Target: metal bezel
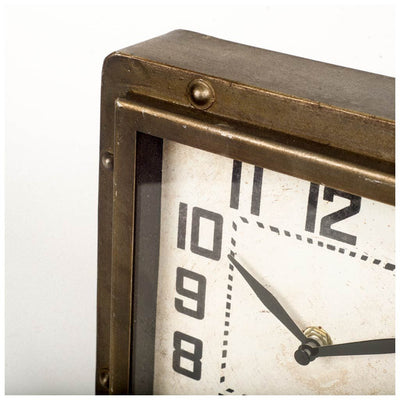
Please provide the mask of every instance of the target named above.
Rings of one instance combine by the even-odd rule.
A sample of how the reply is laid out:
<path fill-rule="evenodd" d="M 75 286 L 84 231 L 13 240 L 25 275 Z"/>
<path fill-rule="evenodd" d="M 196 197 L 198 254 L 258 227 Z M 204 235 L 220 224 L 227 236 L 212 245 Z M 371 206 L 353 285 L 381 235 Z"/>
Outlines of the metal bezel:
<path fill-rule="evenodd" d="M 194 147 L 333 187 L 394 205 L 394 117 L 381 116 L 363 111 L 338 107 L 346 104 L 346 100 L 334 98 L 330 105 L 310 98 L 300 98 L 298 93 L 285 93 L 263 87 L 256 87 L 258 80 L 242 82 L 239 71 L 235 80 L 229 67 L 230 59 L 225 59 L 228 77 L 217 76 L 219 66 L 211 66 L 208 74 L 192 60 L 191 68 L 180 59 L 161 62 L 162 54 L 152 59 L 148 56 L 162 47 L 163 40 L 183 48 L 185 55 L 194 42 L 201 47 L 206 43 L 214 51 L 236 49 L 234 57 L 248 57 L 255 49 L 188 32 L 176 31 L 168 35 L 112 55 L 106 59 L 103 70 L 99 198 L 98 303 L 96 393 L 130 393 L 130 368 L 134 258 L 136 137 L 138 132 L 172 140 Z M 195 109 L 187 94 L 188 85 L 197 78 L 205 82 L 212 88 L 214 99 L 207 109 Z M 394 83 L 391 79 L 335 66 L 334 70 L 342 71 L 341 78 L 361 75 L 365 82 L 374 82 L 382 90 L 370 101 L 378 103 L 390 94 L 387 87 Z M 330 70 L 333 66 L 301 59 L 310 72 Z M 276 55 L 256 48 L 260 61 L 264 53 L 266 62 Z M 380 110 L 380 105 L 369 104 L 365 110 Z M 298 57 L 284 56 L 289 61 L 299 63 Z M 282 76 L 283 81 L 297 78 Z M 326 90 L 333 89 L 331 81 Z"/>

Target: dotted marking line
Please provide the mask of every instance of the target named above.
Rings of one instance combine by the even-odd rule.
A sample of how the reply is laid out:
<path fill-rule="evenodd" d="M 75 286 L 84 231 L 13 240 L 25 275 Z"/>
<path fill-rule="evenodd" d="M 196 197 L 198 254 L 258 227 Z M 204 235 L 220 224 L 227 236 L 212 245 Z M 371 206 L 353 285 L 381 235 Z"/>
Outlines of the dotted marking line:
<path fill-rule="evenodd" d="M 347 250 L 350 257 L 356 257 L 357 253 L 353 251 L 348 250 L 342 247 L 333 245 L 329 243 L 325 243 L 325 248 L 331 251 L 337 251 L 341 254 L 345 254 L 346 250 Z M 312 245 L 316 244 L 320 247 L 324 247 L 324 242 L 300 235 L 296 233 L 293 235 L 297 240 L 305 242 Z M 228 340 L 224 338 L 222 345 L 223 346 L 221 367 L 222 373 L 226 368 L 226 364 Z M 231 307 L 231 301 L 226 301 L 226 308 L 224 326 L 225 328 L 230 326 L 230 320 L 229 322 Z M 277 227 L 269 225 L 270 230 L 278 235 L 282 232 L 285 237 L 292 237 L 291 231 L 281 230 Z M 231 300 L 233 296 L 229 293 L 232 292 L 232 287 L 233 275 L 229 272 L 228 277 L 229 282 L 227 285 L 228 292 L 226 296 L 227 300 Z M 362 254 L 359 258 L 364 261 L 373 259 L 372 263 L 376 265 L 381 264 L 382 260 Z M 391 271 L 395 270 L 395 265 L 391 263 L 385 263 L 384 268 Z M 266 229 L 265 225 L 260 221 L 256 221 L 257 226 L 262 229 Z M 241 216 L 240 218 L 244 224 L 249 224 L 249 220 L 246 218 Z M 232 229 L 237 233 L 237 225 L 233 220 L 232 225 Z M 231 244 L 234 248 L 236 245 L 236 241 L 232 235 L 231 240 Z M 235 393 L 233 389 L 229 388 L 224 391 L 229 394 Z M 225 382 L 225 375 L 222 375 L 220 379 L 220 383 Z M 224 330 L 224 336 L 229 336 L 229 330 Z M 234 270 L 234 266 L 229 263 L 229 268 L 232 272 Z M 235 256 L 234 250 L 230 250 L 230 255 Z M 224 395 L 224 393 L 218 393 L 218 395 Z"/>
<path fill-rule="evenodd" d="M 232 284 L 233 282 L 233 276 L 231 271 L 234 271 L 234 266 L 229 262 L 229 271 L 227 277 L 228 282 L 226 288 L 225 318 L 224 323 L 224 332 L 223 330 L 224 339 L 222 343 L 223 350 L 221 355 L 222 359 L 220 367 L 222 373 L 220 379 L 220 383 L 225 382 L 225 371 L 227 363 L 226 360 L 228 353 L 228 340 L 230 323 L 231 309 L 232 292 L 233 288 Z M 236 245 L 236 241 L 233 234 L 230 241 L 233 249 Z M 233 220 L 232 225 L 233 232 L 237 232 L 237 225 Z M 232 393 L 235 391 L 232 389 L 227 389 L 226 392 Z M 230 254 L 233 255 L 235 254 L 233 250 L 230 250 Z M 221 395 L 223 393 L 218 393 Z"/>
<path fill-rule="evenodd" d="M 230 388 L 229 388 L 224 391 L 229 393 L 227 394 L 231 394 L 234 393 L 234 390 Z M 224 395 L 224 393 L 218 393 L 218 395 Z"/>
<path fill-rule="evenodd" d="M 337 251 L 341 254 L 345 254 L 346 250 L 345 248 L 328 243 L 324 243 L 324 242 L 320 240 L 316 240 L 309 237 L 302 236 L 302 235 L 297 233 L 293 233 L 287 230 L 270 225 L 269 226 L 270 231 L 278 235 L 286 237 L 294 237 L 300 241 L 304 241 L 307 243 L 312 245 L 316 243 L 320 247 L 325 248 L 331 251 Z M 363 261 L 372 260 L 373 265 L 380 265 L 383 260 L 376 258 L 372 257 L 365 254 L 359 254 L 358 257 Z M 392 263 L 386 262 L 383 268 L 391 271 L 395 271 L 395 265 Z M 356 252 L 348 250 L 348 256 L 355 258 L 358 254 Z M 266 227 L 261 221 L 256 221 L 257 226 L 262 229 L 266 229 Z M 244 217 L 240 217 L 244 223 L 249 224 L 249 220 Z"/>

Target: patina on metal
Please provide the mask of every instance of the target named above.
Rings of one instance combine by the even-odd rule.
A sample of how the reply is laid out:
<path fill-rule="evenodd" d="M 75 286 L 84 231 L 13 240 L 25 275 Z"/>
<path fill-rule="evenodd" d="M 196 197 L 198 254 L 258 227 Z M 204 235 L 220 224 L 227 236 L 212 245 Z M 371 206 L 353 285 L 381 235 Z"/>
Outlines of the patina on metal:
<path fill-rule="evenodd" d="M 132 297 L 134 269 L 134 242 L 136 143 L 137 132 L 142 132 L 188 145 L 390 204 L 395 204 L 395 159 L 394 78 L 387 77 L 233 43 L 192 32 L 179 30 L 116 52 L 107 57 L 103 67 L 101 113 L 98 244 L 98 290 L 96 394 L 131 393 Z"/>

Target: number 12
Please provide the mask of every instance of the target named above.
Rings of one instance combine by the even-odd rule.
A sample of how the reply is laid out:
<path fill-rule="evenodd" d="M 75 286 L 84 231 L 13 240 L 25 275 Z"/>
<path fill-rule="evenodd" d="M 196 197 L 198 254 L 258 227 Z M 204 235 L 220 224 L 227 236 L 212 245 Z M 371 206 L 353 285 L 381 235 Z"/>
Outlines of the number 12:
<path fill-rule="evenodd" d="M 361 206 L 361 197 L 335 189 L 325 187 L 323 196 L 324 200 L 332 202 L 334 201 L 334 196 L 338 196 L 350 200 L 349 206 L 327 215 L 320 219 L 320 235 L 352 245 L 356 245 L 357 237 L 353 235 L 330 228 L 333 224 L 346 219 L 354 215 L 359 213 Z M 306 219 L 305 230 L 309 232 L 315 232 L 316 216 L 318 204 L 319 189 L 320 185 L 314 183 L 310 183 L 310 187 Z"/>

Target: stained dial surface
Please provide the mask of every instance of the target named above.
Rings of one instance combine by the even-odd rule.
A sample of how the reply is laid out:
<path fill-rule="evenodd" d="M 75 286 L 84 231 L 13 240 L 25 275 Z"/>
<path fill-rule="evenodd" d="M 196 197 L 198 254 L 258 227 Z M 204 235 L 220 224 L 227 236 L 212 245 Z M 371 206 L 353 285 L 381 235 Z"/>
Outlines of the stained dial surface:
<path fill-rule="evenodd" d="M 328 333 L 335 344 L 357 341 L 394 337 L 395 320 L 394 299 L 394 207 L 310 182 L 168 141 L 164 141 L 162 183 L 161 230 L 156 331 L 154 394 L 394 394 L 394 354 L 384 354 L 319 358 L 305 367 L 297 363 L 293 355 L 300 343 L 260 301 L 241 274 L 228 260 L 227 255 L 232 253 L 267 288 L 274 294 L 301 329 L 312 326 L 321 327 Z"/>

